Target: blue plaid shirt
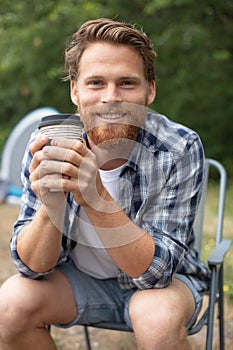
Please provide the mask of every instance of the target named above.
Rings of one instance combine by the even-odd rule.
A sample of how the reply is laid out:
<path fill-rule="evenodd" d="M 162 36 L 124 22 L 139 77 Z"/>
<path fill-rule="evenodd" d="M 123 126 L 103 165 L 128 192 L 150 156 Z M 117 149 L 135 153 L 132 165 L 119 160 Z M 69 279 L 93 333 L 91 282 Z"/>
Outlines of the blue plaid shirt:
<path fill-rule="evenodd" d="M 153 237 L 156 249 L 153 261 L 147 270 L 137 278 L 130 277 L 119 269 L 118 279 L 122 289 L 129 289 L 136 288 L 140 289 L 161 288 L 168 286 L 174 274 L 179 273 L 187 275 L 199 291 L 208 289 L 208 268 L 200 261 L 198 253 L 193 246 L 195 238 L 194 237 L 193 224 L 199 201 L 202 183 L 204 160 L 203 149 L 199 137 L 195 132 L 156 113 L 148 113 L 144 126 L 139 133 L 133 150 L 120 175 L 120 195 L 118 203 L 131 220 Z M 23 197 L 18 220 L 14 227 L 14 231 L 11 241 L 11 254 L 18 271 L 25 276 L 31 278 L 39 278 L 50 272 L 38 273 L 31 270 L 21 261 L 17 251 L 17 237 L 23 226 L 29 223 L 40 206 L 40 202 L 31 189 L 28 170 L 32 157 L 28 146 L 23 160 L 22 169 Z M 69 194 L 64 224 L 63 239 L 60 258 L 57 265 L 68 258 L 70 253 L 76 244 L 74 237 L 76 236 L 79 205 L 74 201 L 72 194 Z M 29 145 L 38 134 L 38 130 L 33 133 Z"/>

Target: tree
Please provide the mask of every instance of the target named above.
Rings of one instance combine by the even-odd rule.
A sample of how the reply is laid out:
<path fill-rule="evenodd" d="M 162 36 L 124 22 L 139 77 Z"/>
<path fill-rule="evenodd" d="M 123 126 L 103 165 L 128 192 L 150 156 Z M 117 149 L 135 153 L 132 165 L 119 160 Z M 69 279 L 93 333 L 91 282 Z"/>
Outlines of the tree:
<path fill-rule="evenodd" d="M 206 0 L 199 2 L 189 0 L 165 1 L 169 6 L 154 10 L 160 19 L 157 26 L 160 31 L 158 48 L 163 62 L 161 66 L 159 88 L 159 107 L 177 120 L 188 125 L 198 131 L 201 136 L 208 157 L 213 157 L 224 162 L 229 171 L 233 172 L 233 150 L 231 144 L 231 136 L 233 132 L 233 126 L 231 119 L 233 110 L 232 99 L 233 95 L 232 74 L 232 54 L 233 50 L 232 33 L 233 2 L 229 1 Z"/>
<path fill-rule="evenodd" d="M 41 106 L 52 106 L 63 112 L 73 112 L 74 110 L 70 101 L 68 85 L 60 80 L 64 75 L 63 67 L 64 57 L 64 49 L 66 45 L 67 38 L 86 20 L 104 15 L 105 17 L 106 7 L 103 3 L 97 1 L 71 0 L 47 0 L 42 2 L 35 0 L 18 0 L 17 2 L 9 0 L 2 0 L 0 10 L 0 51 L 1 57 L 0 66 L 1 86 L 0 93 L 1 113 L 0 150 L 4 142 L 8 133 L 11 129 L 25 114 L 34 109 Z"/>
<path fill-rule="evenodd" d="M 233 4 L 231 0 L 204 0 L 200 1 L 190 0 L 136 0 L 127 2 L 127 7 L 125 0 L 97 0 L 93 1 L 79 0 L 50 0 L 39 2 L 35 0 L 2 0 L 0 10 L 0 51 L 1 55 L 0 66 L 1 85 L 0 94 L 1 112 L 0 149 L 10 129 L 23 115 L 40 106 L 50 105 L 63 112 L 74 112 L 73 106 L 70 102 L 68 84 L 62 82 L 64 53 L 67 38 L 87 19 L 102 17 L 108 17 L 140 24 L 153 41 L 154 47 L 158 54 L 156 65 L 157 83 L 157 97 L 152 108 L 163 114 L 196 130 L 200 135 L 208 157 L 213 157 L 222 161 L 233 176 L 233 149 L 231 145 L 233 126 L 231 119 L 233 110 L 232 99 L 233 95 L 232 76 L 232 30 Z"/>
<path fill-rule="evenodd" d="M 156 66 L 157 78 L 157 96 L 153 108 L 169 117 L 194 129 L 200 134 L 206 152 L 206 156 L 215 158 L 223 162 L 231 176 L 233 176 L 233 148 L 231 144 L 231 140 L 233 133 L 233 124 L 231 120 L 233 112 L 232 58 L 233 46 L 232 36 L 233 2 L 229 0 L 220 1 L 216 0 L 204 0 L 200 1 L 190 0 L 155 0 L 147 1 L 135 0 L 133 9 L 130 3 L 122 14 L 123 19 L 134 21 L 142 24 L 145 31 L 150 37 L 158 54 Z"/>

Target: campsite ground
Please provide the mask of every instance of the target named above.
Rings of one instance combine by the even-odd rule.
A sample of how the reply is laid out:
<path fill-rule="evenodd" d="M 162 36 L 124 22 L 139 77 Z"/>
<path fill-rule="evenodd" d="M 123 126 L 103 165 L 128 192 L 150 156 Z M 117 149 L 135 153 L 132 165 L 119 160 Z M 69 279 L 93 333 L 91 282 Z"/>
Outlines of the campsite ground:
<path fill-rule="evenodd" d="M 9 277 L 15 273 L 15 268 L 11 260 L 9 250 L 9 242 L 13 226 L 18 214 L 18 207 L 4 204 L 0 204 L 0 225 L 1 229 L 0 236 L 0 285 Z M 133 334 L 124 333 L 95 329 L 90 329 L 93 350 L 136 350 L 136 345 Z M 57 345 L 58 350 L 85 350 L 85 342 L 82 327 L 74 327 L 70 329 L 64 330 L 53 327 L 51 331 Z M 225 327 L 226 337 L 226 350 L 233 350 L 233 304 L 226 299 L 225 315 L 226 323 Z M 190 337 L 190 341 L 193 350 L 204 350 L 205 348 L 204 341 L 205 329 L 197 335 Z M 217 334 L 215 331 L 215 345 L 213 350 L 217 350 L 219 349 L 217 341 Z"/>

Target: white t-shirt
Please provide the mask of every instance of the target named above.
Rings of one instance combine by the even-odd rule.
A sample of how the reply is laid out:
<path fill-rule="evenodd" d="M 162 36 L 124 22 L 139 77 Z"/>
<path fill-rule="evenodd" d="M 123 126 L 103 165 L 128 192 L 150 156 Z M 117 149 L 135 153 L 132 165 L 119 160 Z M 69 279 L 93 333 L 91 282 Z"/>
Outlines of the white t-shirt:
<path fill-rule="evenodd" d="M 117 277 L 118 269 L 107 252 L 97 234 L 91 224 L 84 208 L 80 206 L 79 213 L 79 218 L 78 237 L 78 241 L 76 246 L 72 252 L 71 257 L 74 263 L 78 269 L 94 277 L 102 279 L 108 278 L 112 278 Z M 121 167 L 111 170 L 106 171 L 102 170 L 99 170 L 101 179 L 104 185 L 112 197 L 116 200 L 119 198 L 119 177 L 123 164 Z"/>

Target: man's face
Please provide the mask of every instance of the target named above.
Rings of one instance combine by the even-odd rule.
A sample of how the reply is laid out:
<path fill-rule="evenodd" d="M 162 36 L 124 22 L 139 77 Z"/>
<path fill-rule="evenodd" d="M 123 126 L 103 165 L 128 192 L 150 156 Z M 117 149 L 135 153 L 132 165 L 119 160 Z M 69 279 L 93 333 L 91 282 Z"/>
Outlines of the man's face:
<path fill-rule="evenodd" d="M 89 139 L 95 144 L 99 145 L 108 140 L 130 139 L 136 139 L 138 128 L 143 125 L 147 106 L 153 102 L 155 95 L 155 86 L 154 82 L 149 84 L 145 79 L 143 62 L 141 58 L 134 49 L 123 45 L 116 45 L 98 42 L 90 45 L 84 52 L 81 58 L 79 69 L 78 82 L 71 82 L 71 97 L 74 104 L 77 105 Z"/>

